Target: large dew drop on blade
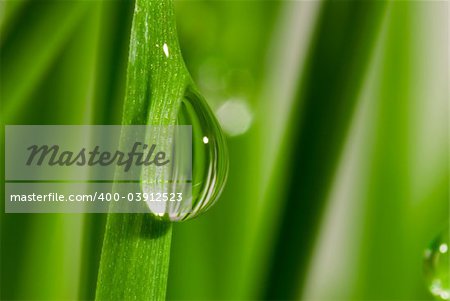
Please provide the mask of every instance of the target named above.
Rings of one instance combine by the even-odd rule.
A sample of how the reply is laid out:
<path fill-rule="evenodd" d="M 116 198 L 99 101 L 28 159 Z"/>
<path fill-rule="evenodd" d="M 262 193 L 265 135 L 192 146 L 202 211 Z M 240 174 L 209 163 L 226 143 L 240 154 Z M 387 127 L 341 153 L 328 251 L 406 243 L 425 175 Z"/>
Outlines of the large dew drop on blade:
<path fill-rule="evenodd" d="M 218 198 L 225 184 L 228 172 L 228 153 L 225 139 L 218 122 L 205 101 L 193 88 L 188 87 L 179 106 L 177 118 L 177 126 L 187 125 L 191 126 L 191 135 L 186 135 L 186 132 L 178 127 L 169 127 L 170 133 L 159 133 L 159 136 L 174 137 L 167 143 L 171 143 L 172 157 L 176 163 L 172 165 L 170 170 L 164 170 L 152 175 L 143 173 L 143 178 L 157 179 L 157 181 L 146 181 L 142 186 L 143 193 L 165 193 L 169 196 L 169 201 L 148 201 L 147 204 L 151 212 L 156 216 L 173 221 L 180 221 L 192 218 L 204 212 L 212 206 Z M 169 177 L 171 181 L 160 181 Z"/>

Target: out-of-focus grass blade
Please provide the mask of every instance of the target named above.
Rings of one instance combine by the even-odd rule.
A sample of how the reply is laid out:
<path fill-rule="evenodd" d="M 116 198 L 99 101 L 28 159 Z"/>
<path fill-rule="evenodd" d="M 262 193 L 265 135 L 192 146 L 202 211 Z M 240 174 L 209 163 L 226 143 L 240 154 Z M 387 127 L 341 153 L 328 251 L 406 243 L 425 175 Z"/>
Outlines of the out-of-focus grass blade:
<path fill-rule="evenodd" d="M 50 300 L 73 299 L 77 297 L 79 281 L 81 232 L 83 216 L 77 215 L 49 214 L 4 214 L 2 220 L 2 299 L 41 299 Z M 40 13 L 33 22 L 40 23 L 40 18 L 48 17 L 54 21 L 60 19 L 55 14 L 64 17 L 74 9 L 76 17 L 69 17 L 71 30 L 58 40 L 58 50 L 48 62 L 56 62 L 47 66 L 40 62 L 41 66 L 47 72 L 36 72 L 32 80 L 36 86 L 24 100 L 28 104 L 13 114 L 5 115 L 4 123 L 13 124 L 77 124 L 90 123 L 90 113 L 93 105 L 91 81 L 94 73 L 93 62 L 95 58 L 96 20 L 98 13 L 96 4 L 91 2 L 73 2 L 65 1 L 56 3 L 38 3 Z M 11 28 L 16 35 L 13 45 L 3 46 L 9 48 L 9 54 L 2 54 L 2 59 L 8 57 L 13 61 L 1 62 L 12 68 L 16 59 L 22 60 L 22 56 L 32 55 L 39 50 L 36 37 L 31 39 L 31 45 L 26 45 L 27 38 L 30 33 L 29 29 Z M 7 76 L 2 68 L 2 82 L 7 81 L 11 84 L 10 88 L 18 89 L 22 87 L 21 81 L 15 82 Z M 46 33 L 42 27 L 42 38 L 51 36 L 58 24 L 47 24 Z M 15 67 L 25 69 L 15 70 L 15 74 L 27 73 L 29 67 L 19 64 Z M 12 56 L 18 45 L 22 45 L 26 50 L 17 51 L 16 56 Z M 6 101 L 9 94 L 2 90 L 2 100 Z M 37 9 L 32 4 L 24 9 Z M 24 16 L 31 13 L 23 11 Z M 24 279 L 18 282 L 14 279 Z"/>
<path fill-rule="evenodd" d="M 265 297 L 269 299 L 294 299 L 302 293 L 298 285 L 304 282 L 305 271 L 316 235 L 317 220 L 320 216 L 343 141 L 347 133 L 347 129 L 366 70 L 368 59 L 372 51 L 372 45 L 378 33 L 380 22 L 384 14 L 386 2 L 363 2 L 357 1 L 339 2 L 329 1 L 324 4 L 305 73 L 299 92 L 299 107 L 292 111 L 292 120 L 297 120 L 298 133 L 295 142 L 291 160 L 292 168 L 288 185 L 287 202 L 282 217 L 271 265 L 267 279 Z"/>
<path fill-rule="evenodd" d="M 283 208 L 285 196 L 285 184 L 289 177 L 290 163 L 289 159 L 292 149 L 292 138 L 297 132 L 296 126 L 297 120 L 289 118 L 291 110 L 299 105 L 296 98 L 299 83 L 304 75 L 307 56 L 311 46 L 311 42 L 322 4 L 322 1 L 289 1 L 284 3 L 281 13 L 278 17 L 276 29 L 273 34 L 271 43 L 266 61 L 266 78 L 262 84 L 259 116 L 255 125 L 259 133 L 259 146 L 254 148 L 256 152 L 261 152 L 260 158 L 256 158 L 261 166 L 260 176 L 258 180 L 260 192 L 257 199 L 253 200 L 253 214 L 256 215 L 251 236 L 252 248 L 247 260 L 247 270 L 251 275 L 252 283 L 250 288 L 252 299 L 260 296 L 261 292 L 266 286 L 264 282 L 265 272 L 268 267 L 268 258 L 271 254 L 271 247 L 276 239 L 280 215 Z"/>
<path fill-rule="evenodd" d="M 3 42 L 0 50 L 1 68 L 0 79 L 2 83 L 1 89 L 3 106 L 2 111 L 4 118 L 11 116 L 24 107 L 26 101 L 55 60 L 81 18 L 91 3 L 84 1 L 75 1 L 69 6 L 65 2 L 48 1 L 37 1 L 29 4 L 25 12 L 19 16 L 23 18 Z"/>
<path fill-rule="evenodd" d="M 376 124 L 366 199 L 366 210 L 358 272 L 358 281 L 355 291 L 355 299 L 431 299 L 423 279 L 423 254 L 430 241 L 448 225 L 449 217 L 448 122 L 448 27 L 448 2 L 391 2 L 390 7 L 386 44 L 380 69 L 379 95 L 375 112 Z"/>
<path fill-rule="evenodd" d="M 8 34 L 9 30 L 12 26 L 12 24 L 20 20 L 20 14 L 23 10 L 24 6 L 28 3 L 28 0 L 17 0 L 13 1 L 1 1 L 0 4 L 0 45 L 4 39 Z"/>
<path fill-rule="evenodd" d="M 255 271 L 248 268 L 249 257 L 254 257 L 253 234 L 259 195 L 261 188 L 260 175 L 261 164 L 258 125 L 255 121 L 248 132 L 228 139 L 230 162 L 229 180 L 219 200 L 207 214 L 179 225 L 175 225 L 168 288 L 168 298 L 176 300 L 182 299 L 203 300 L 222 299 L 243 300 L 255 298 L 253 284 L 255 278 Z M 238 100 L 249 107 L 254 121 L 259 117 L 259 95 L 264 75 L 264 64 L 260 64 L 267 56 L 267 46 L 270 40 L 275 19 L 281 3 L 274 1 L 255 2 L 249 1 L 201 1 L 189 2 L 178 1 L 177 14 L 182 50 L 194 78 L 202 92 L 213 109 L 233 100 Z"/>
<path fill-rule="evenodd" d="M 92 84 L 94 101 L 92 108 L 92 124 L 119 124 L 121 109 L 123 102 L 125 84 L 126 67 L 133 3 L 125 1 L 102 1 L 101 5 L 99 33 L 96 43 L 95 77 Z M 79 298 L 85 300 L 91 300 L 95 298 L 95 291 L 106 222 L 106 214 L 85 214 L 83 224 L 82 251 L 80 266 Z"/>

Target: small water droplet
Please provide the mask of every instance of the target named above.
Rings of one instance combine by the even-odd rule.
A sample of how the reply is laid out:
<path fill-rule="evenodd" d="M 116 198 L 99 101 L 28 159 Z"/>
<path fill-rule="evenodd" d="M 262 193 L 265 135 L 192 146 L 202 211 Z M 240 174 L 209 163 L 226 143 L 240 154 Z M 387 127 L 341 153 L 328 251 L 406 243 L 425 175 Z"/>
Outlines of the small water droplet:
<path fill-rule="evenodd" d="M 225 139 L 218 122 L 204 99 L 193 89 L 189 87 L 186 90 L 178 111 L 177 120 L 177 125 L 192 125 L 192 131 L 191 144 L 178 141 L 175 144 L 174 154 L 184 154 L 191 151 L 192 157 L 192 165 L 177 159 L 178 164 L 171 170 L 173 186 L 167 189 L 179 192 L 191 185 L 192 191 L 188 198 L 183 197 L 182 202 L 148 202 L 147 204 L 151 212 L 160 217 L 175 221 L 181 221 L 195 217 L 209 209 L 219 197 L 225 184 L 228 172 L 228 153 Z M 168 192 L 166 187 L 164 191 L 157 185 L 148 183 L 143 185 L 143 191 L 154 191 Z M 192 145 L 192 149 L 186 148 Z"/>
<path fill-rule="evenodd" d="M 169 57 L 169 49 L 167 44 L 165 43 L 164 43 L 163 48 L 164 54 L 167 56 L 165 57 Z"/>
<path fill-rule="evenodd" d="M 448 252 L 449 244 L 449 230 L 447 229 L 434 239 L 428 248 L 424 251 L 424 269 L 428 287 L 432 295 L 438 300 L 450 300 L 450 282 L 449 273 L 450 265 Z"/>

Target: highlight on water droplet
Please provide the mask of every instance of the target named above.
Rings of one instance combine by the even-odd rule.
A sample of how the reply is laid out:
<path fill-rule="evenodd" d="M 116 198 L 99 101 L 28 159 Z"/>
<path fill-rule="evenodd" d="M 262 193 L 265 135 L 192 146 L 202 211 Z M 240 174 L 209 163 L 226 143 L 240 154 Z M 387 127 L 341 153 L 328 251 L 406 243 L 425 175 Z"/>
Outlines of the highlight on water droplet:
<path fill-rule="evenodd" d="M 449 256 L 449 229 L 447 228 L 433 240 L 428 248 L 424 251 L 424 268 L 425 276 L 430 293 L 438 300 L 450 300 L 450 284 L 449 271 L 450 267 Z"/>

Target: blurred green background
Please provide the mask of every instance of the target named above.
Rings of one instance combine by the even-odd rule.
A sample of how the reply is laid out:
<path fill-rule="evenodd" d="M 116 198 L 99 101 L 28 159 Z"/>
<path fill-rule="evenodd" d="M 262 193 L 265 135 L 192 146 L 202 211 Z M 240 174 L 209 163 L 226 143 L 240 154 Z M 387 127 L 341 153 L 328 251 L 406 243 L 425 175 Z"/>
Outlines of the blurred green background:
<path fill-rule="evenodd" d="M 448 1 L 175 1 L 179 39 L 186 66 L 227 133 L 230 156 L 230 172 L 226 188 L 218 203 L 206 214 L 196 219 L 174 225 L 167 298 L 174 300 L 244 300 L 267 299 L 330 300 L 431 300 L 423 274 L 423 252 L 430 242 L 449 223 L 448 42 Z M 0 2 L 0 86 L 2 124 L 119 124 L 121 118 L 133 1 L 45 1 L 15 0 Z M 106 218 L 105 214 L 1 214 L 1 300 L 93 300 Z"/>

